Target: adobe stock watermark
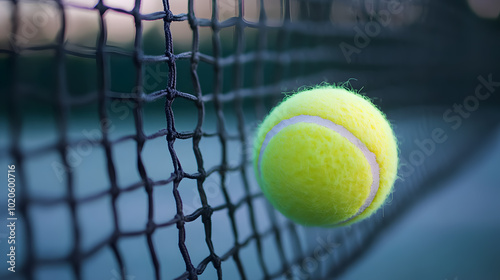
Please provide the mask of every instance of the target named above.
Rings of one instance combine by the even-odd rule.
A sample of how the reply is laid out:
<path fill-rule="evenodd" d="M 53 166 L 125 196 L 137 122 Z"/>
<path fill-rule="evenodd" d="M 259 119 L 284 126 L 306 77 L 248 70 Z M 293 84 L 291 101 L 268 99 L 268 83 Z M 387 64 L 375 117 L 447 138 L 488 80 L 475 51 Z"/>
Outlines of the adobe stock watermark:
<path fill-rule="evenodd" d="M 339 47 L 348 63 L 352 62 L 351 56 L 354 54 L 360 54 L 364 48 L 368 47 L 371 42 L 372 38 L 377 37 L 381 33 L 382 29 L 390 25 L 392 18 L 396 15 L 402 13 L 405 8 L 405 4 L 402 3 L 401 0 L 386 0 L 381 2 L 383 2 L 387 4 L 385 9 L 378 11 L 372 11 L 374 15 L 372 19 L 365 23 L 363 27 L 357 26 L 357 25 L 353 27 L 355 34 L 353 38 L 353 42 L 349 43 L 344 41 L 339 44 Z"/>
<path fill-rule="evenodd" d="M 469 118 L 472 114 L 480 108 L 480 104 L 490 98 L 500 86 L 500 80 L 495 81 L 492 74 L 487 75 L 487 77 L 479 76 L 477 77 L 478 83 L 473 94 L 466 97 L 464 99 L 461 103 L 456 103 L 443 113 L 443 119 L 445 123 L 449 124 L 452 131 L 458 130 L 463 124 L 464 120 Z M 427 158 L 428 158 L 434 154 L 438 145 L 445 143 L 449 138 L 449 137 L 444 128 L 437 127 L 432 130 L 430 137 L 423 139 L 415 139 L 414 142 L 417 148 L 411 151 L 408 155 L 408 160 L 401 156 L 400 159 L 400 175 L 403 177 L 408 177 L 412 175 L 419 166 L 423 165 Z"/>
<path fill-rule="evenodd" d="M 68 168 L 60 161 L 52 161 L 51 166 L 59 182 L 63 182 L 65 174 L 81 165 L 86 157 L 91 155 L 95 148 L 100 147 L 104 130 L 111 134 L 116 128 L 115 124 L 111 118 L 106 118 L 99 121 L 99 128 L 95 128 L 90 130 L 84 129 L 81 132 L 82 138 L 76 144 L 66 147 L 66 161 L 68 164 Z M 131 92 L 133 93 L 138 92 L 142 93 L 146 91 L 154 90 L 160 83 L 164 82 L 168 75 L 168 72 L 162 70 L 159 64 L 156 64 L 156 68 L 151 65 L 145 66 L 144 71 L 143 86 L 135 87 Z M 136 108 L 136 103 L 130 100 L 125 101 L 116 99 L 111 102 L 107 115 L 116 115 L 118 120 L 122 121 L 131 116 L 132 110 Z M 125 98 L 130 94 L 123 94 L 122 97 Z"/>
<path fill-rule="evenodd" d="M 219 6 L 219 14 L 224 18 L 228 18 L 236 16 L 238 12 L 238 0 L 219 0 L 217 2 Z M 242 6 L 244 1 L 245 0 L 242 0 Z"/>
<path fill-rule="evenodd" d="M 30 12 L 26 13 L 21 13 L 19 19 L 19 26 L 16 33 L 11 33 L 10 40 L 11 44 L 15 49 L 20 44 L 27 45 L 40 34 L 44 28 L 46 28 L 52 19 L 56 18 L 57 14 L 54 6 L 44 2 L 37 5 L 37 9 L 30 10 Z"/>
<path fill-rule="evenodd" d="M 294 277 L 294 279 L 310 279 L 310 275 L 319 269 L 321 263 L 326 261 L 334 252 L 336 248 L 340 247 L 340 244 L 336 242 L 333 238 L 333 234 L 331 231 L 325 238 L 321 238 L 319 235 L 316 239 L 317 244 L 313 251 L 311 256 L 308 256 L 304 258 L 298 263 L 291 266 L 290 271 Z"/>
<path fill-rule="evenodd" d="M 112 271 L 111 269 L 112 278 L 111 276 L 110 280 L 135 280 L 136 278 L 135 276 L 131 275 L 125 275 L 123 279 L 122 274 L 115 269 L 113 269 Z"/>
<path fill-rule="evenodd" d="M 216 198 L 221 195 L 221 186 L 220 182 L 211 177 L 208 177 L 203 184 L 203 188 L 208 201 L 207 203 L 210 204 L 210 201 Z M 183 200 L 183 210 L 186 215 L 189 215 L 195 212 L 197 209 L 202 208 L 202 205 L 199 192 L 197 187 L 192 188 L 192 198 L 190 201 L 189 199 Z M 227 176 L 224 184 L 229 187 L 231 180 L 231 176 Z"/>
<path fill-rule="evenodd" d="M 241 147 L 236 150 L 229 148 L 227 154 L 231 156 L 227 160 L 229 169 L 239 167 L 242 165 L 246 168 L 253 158 L 254 147 L 253 146 L 254 133 L 260 122 L 256 120 L 246 122 L 246 126 L 245 133 L 248 139 L 243 144 L 240 140 Z M 220 179 L 216 179 L 213 177 L 208 177 L 203 184 L 203 187 L 209 204 L 222 194 L 221 184 Z M 199 194 L 198 187 L 196 186 L 191 189 L 192 195 L 183 202 L 184 213 L 190 214 L 202 207 Z M 224 184 L 227 188 L 231 188 L 231 184 L 233 176 L 226 176 Z M 253 172 L 246 175 L 249 176 L 253 176 Z M 237 176 L 242 176 L 239 172 Z M 238 181 L 236 184 L 241 185 Z"/>

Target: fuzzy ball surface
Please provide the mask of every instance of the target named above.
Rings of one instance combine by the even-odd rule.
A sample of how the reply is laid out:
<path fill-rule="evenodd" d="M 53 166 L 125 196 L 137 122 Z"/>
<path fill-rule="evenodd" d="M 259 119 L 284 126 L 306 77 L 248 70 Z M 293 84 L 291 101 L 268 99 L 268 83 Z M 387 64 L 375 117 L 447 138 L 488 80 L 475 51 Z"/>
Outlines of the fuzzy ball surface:
<path fill-rule="evenodd" d="M 397 175 L 398 161 L 397 142 L 392 129 L 384 114 L 365 97 L 341 87 L 321 86 L 294 94 L 275 107 L 259 126 L 254 144 L 254 167 L 258 182 L 264 194 L 271 204 L 285 216 L 297 223 L 308 226 L 342 226 L 360 221 L 368 217 L 381 207 L 391 191 Z"/>

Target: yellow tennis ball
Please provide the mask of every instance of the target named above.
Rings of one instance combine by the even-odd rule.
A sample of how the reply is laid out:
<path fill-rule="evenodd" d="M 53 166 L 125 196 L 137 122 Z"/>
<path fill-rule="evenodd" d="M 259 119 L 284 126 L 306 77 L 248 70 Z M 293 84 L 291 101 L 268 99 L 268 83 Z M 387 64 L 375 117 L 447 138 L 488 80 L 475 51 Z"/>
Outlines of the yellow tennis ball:
<path fill-rule="evenodd" d="M 258 181 L 264 194 L 273 206 L 288 218 L 300 224 L 311 226 L 333 226 L 348 225 L 366 218 L 375 212 L 384 202 L 390 193 L 397 175 L 398 159 L 397 141 L 391 128 L 383 113 L 376 108 L 367 98 L 342 88 L 331 86 L 323 86 L 303 91 L 285 99 L 281 104 L 274 108 L 259 127 L 254 145 L 254 167 Z"/>

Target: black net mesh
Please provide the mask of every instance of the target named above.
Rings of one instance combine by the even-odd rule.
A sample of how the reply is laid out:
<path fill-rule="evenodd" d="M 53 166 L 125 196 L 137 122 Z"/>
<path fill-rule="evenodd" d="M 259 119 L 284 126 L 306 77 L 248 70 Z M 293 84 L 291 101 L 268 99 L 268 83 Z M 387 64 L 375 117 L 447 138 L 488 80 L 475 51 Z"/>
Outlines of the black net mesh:
<path fill-rule="evenodd" d="M 400 136 L 402 155 L 409 155 L 412 143 L 403 141 L 421 135 L 439 121 L 432 109 L 417 122 L 418 131 L 399 125 L 412 110 L 396 110 L 407 105 L 446 104 L 453 89 L 464 88 L 471 92 L 478 74 L 487 75 L 496 69 L 494 63 L 472 64 L 473 58 L 450 63 L 449 57 L 461 57 L 472 47 L 455 45 L 455 39 L 441 39 L 442 34 L 467 41 L 471 38 L 453 28 L 469 12 L 465 3 L 448 1 L 430 4 L 426 1 L 263 1 L 224 0 L 216 1 L 162 1 L 163 8 L 144 13 L 141 0 L 137 0 L 128 8 L 116 8 L 111 1 L 96 1 L 87 6 L 75 1 L 4 1 L 0 3 L 5 12 L 1 22 L 7 39 L 1 47 L 2 99 L 6 120 L 0 155 L 17 169 L 17 202 L 19 252 L 16 274 L 0 272 L 2 279 L 280 279 L 328 279 L 339 275 L 366 251 L 378 235 L 440 178 L 461 163 L 455 159 L 469 155 L 481 135 L 486 135 L 495 119 L 490 116 L 471 130 L 471 136 L 441 148 L 433 161 L 412 171 L 407 179 L 398 181 L 391 201 L 372 218 L 348 228 L 326 229 L 303 228 L 285 219 L 268 205 L 259 190 L 250 164 L 253 128 L 282 96 L 282 92 L 291 92 L 304 85 L 351 80 L 352 86 L 358 89 L 365 86 L 380 107 L 390 110 L 389 117 L 399 121 L 395 128 Z M 128 16 L 128 24 L 121 29 L 132 41 L 122 44 L 109 43 L 115 29 L 110 30 L 110 14 Z M 68 38 L 77 30 L 92 30 L 94 24 L 97 31 L 90 31 L 76 44 Z M 88 12 L 90 20 L 69 24 L 79 11 Z M 162 23 L 163 34 L 150 31 L 149 24 Z M 457 65 L 470 65 L 470 72 L 456 72 Z M 36 132 L 36 125 L 45 128 L 48 122 L 51 132 Z M 58 178 L 56 185 L 48 183 L 47 176 Z M 140 221 L 136 227 L 127 225 L 128 221 Z M 486 27 L 498 31 L 498 23 Z M 37 20 L 36 11 L 46 11 Z M 103 235 L 96 235 L 103 227 L 107 229 Z M 449 51 L 448 56 L 440 56 L 443 50 Z M 48 121 L 37 114 L 49 116 Z"/>

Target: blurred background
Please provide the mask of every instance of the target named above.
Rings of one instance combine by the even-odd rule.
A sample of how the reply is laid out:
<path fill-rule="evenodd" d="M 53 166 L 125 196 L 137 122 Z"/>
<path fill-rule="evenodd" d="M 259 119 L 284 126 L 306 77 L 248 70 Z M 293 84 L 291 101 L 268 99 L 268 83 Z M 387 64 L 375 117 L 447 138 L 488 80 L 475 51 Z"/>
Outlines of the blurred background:
<path fill-rule="evenodd" d="M 490 0 L 357 0 L 248 0 L 178 1 L 158 0 L 0 1 L 0 167 L 0 182 L 0 221 L 7 226 L 7 165 L 16 164 L 16 205 L 16 273 L 7 271 L 8 228 L 0 225 L 0 279 L 7 279 L 366 279 L 500 279 L 500 203 L 500 51 L 500 1 Z M 346 83 L 370 98 L 388 115 L 400 143 L 400 177 L 387 204 L 372 218 L 347 228 L 307 228 L 293 224 L 271 208 L 260 192 L 251 166 L 253 133 L 261 120 L 285 95 L 321 83 Z"/>

